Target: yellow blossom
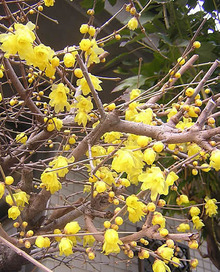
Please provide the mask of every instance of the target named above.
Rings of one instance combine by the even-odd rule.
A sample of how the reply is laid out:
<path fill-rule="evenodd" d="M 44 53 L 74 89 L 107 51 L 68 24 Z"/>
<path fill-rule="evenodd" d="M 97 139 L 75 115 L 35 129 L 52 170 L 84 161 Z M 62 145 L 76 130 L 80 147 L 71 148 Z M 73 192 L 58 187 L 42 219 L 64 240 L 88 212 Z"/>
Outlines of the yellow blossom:
<path fill-rule="evenodd" d="M 45 44 L 41 44 L 39 45 L 34 47 L 34 54 L 33 65 L 37 67 L 39 67 L 39 69 L 43 71 L 48 65 L 49 63 L 49 61 L 51 61 L 54 54 L 54 51 L 48 46 L 43 45 Z"/>
<path fill-rule="evenodd" d="M 214 204 L 218 201 L 215 199 L 210 199 L 206 196 L 205 198 L 206 204 L 205 203 L 206 215 L 210 216 L 208 217 L 212 217 L 212 216 L 217 214 L 218 213 L 217 208 L 218 210 L 218 206 Z"/>
<path fill-rule="evenodd" d="M 147 148 L 144 152 L 144 160 L 148 165 L 152 165 L 154 162 L 156 158 L 156 152 L 151 148 Z"/>
<path fill-rule="evenodd" d="M 91 247 L 91 245 L 92 247 L 95 241 L 96 241 L 93 235 L 84 235 L 83 238 L 83 247 L 86 247 L 87 245 Z"/>
<path fill-rule="evenodd" d="M 93 109 L 93 103 L 91 101 L 91 97 L 89 96 L 90 97 L 85 97 L 81 95 L 79 95 L 78 97 L 77 95 L 76 101 L 77 99 L 77 104 L 76 102 L 75 106 L 78 110 L 83 112 L 88 113 Z"/>
<path fill-rule="evenodd" d="M 187 232 L 185 231 L 190 230 L 190 228 L 189 224 L 183 223 L 182 223 L 177 227 L 177 231 L 180 232 Z"/>
<path fill-rule="evenodd" d="M 91 64 L 96 63 L 100 63 L 100 56 L 103 52 L 104 54 L 104 49 L 100 48 L 97 44 L 94 38 L 91 42 L 91 47 L 85 52 L 85 56 L 86 60 L 88 57 L 88 61 L 87 66 L 89 67 Z"/>
<path fill-rule="evenodd" d="M 63 125 L 63 124 L 62 120 L 56 117 L 53 118 L 48 120 L 47 123 L 47 131 L 51 132 L 52 131 L 56 129 L 56 130 L 60 131 Z"/>
<path fill-rule="evenodd" d="M 152 266 L 153 272 L 167 272 L 165 271 L 171 272 L 170 268 L 162 261 L 158 259 L 156 259 L 153 264 Z"/>
<path fill-rule="evenodd" d="M 20 190 L 21 191 L 17 191 L 19 192 L 13 194 L 13 197 L 17 206 L 22 208 L 25 207 L 25 204 L 29 204 L 29 200 L 30 196 L 25 192 Z M 11 197 L 11 195 L 7 195 L 6 197 L 6 201 L 9 205 L 13 205 L 13 201 Z"/>
<path fill-rule="evenodd" d="M 146 205 L 140 201 L 139 200 L 135 195 L 130 195 L 132 196 L 127 197 L 126 201 L 127 209 L 128 213 L 129 211 L 129 220 L 134 223 L 135 223 L 141 220 L 144 215 L 145 217 L 145 212 L 142 210 L 146 209 Z"/>
<path fill-rule="evenodd" d="M 116 140 L 119 140 L 122 135 L 122 133 L 113 131 L 112 132 L 108 132 L 103 135 L 104 141 L 106 143 L 112 143 Z"/>
<path fill-rule="evenodd" d="M 164 262 L 170 261 L 173 256 L 174 252 L 174 249 L 173 248 L 169 248 L 166 244 L 164 244 L 157 249 L 157 253 L 166 261 Z"/>
<path fill-rule="evenodd" d="M 27 137 L 24 132 L 21 133 L 16 136 L 16 142 L 20 143 L 25 144 L 27 140 Z"/>
<path fill-rule="evenodd" d="M 130 150 L 123 148 L 116 152 L 114 159 L 113 157 L 112 165 L 112 169 L 116 170 L 118 172 L 128 172 L 126 173 L 134 172 L 138 171 L 139 173 L 138 169 L 142 169 L 143 165 L 142 156 L 141 158 L 140 153 L 134 152 Z"/>
<path fill-rule="evenodd" d="M 218 149 L 213 151 L 212 151 L 210 159 L 210 166 L 212 167 L 217 171 L 219 171 L 220 169 L 220 150 Z"/>
<path fill-rule="evenodd" d="M 164 194 L 168 193 L 167 186 L 167 185 L 165 182 L 164 174 L 163 173 L 159 167 L 152 166 L 151 168 L 147 168 L 146 172 L 144 172 L 138 177 L 139 181 L 143 182 L 142 187 L 141 185 L 141 190 L 144 190 L 142 191 L 149 189 L 151 190 L 151 200 L 154 201 L 155 201 L 158 194 Z"/>
<path fill-rule="evenodd" d="M 3 182 L 0 182 L 0 200 L 4 194 L 5 190 L 5 186 Z"/>
<path fill-rule="evenodd" d="M 51 194 L 55 194 L 54 193 L 62 188 L 62 186 L 57 177 L 57 175 L 55 171 L 51 172 L 46 172 L 51 170 L 51 168 L 46 168 L 46 169 L 41 175 L 41 181 L 42 181 L 41 185 L 45 186 L 47 191 L 50 191 Z"/>
<path fill-rule="evenodd" d="M 197 207 L 191 207 L 189 212 L 191 216 L 191 217 L 196 216 L 200 214 L 200 209 Z"/>
<path fill-rule="evenodd" d="M 191 118 L 187 118 L 183 117 L 183 121 L 180 121 L 176 126 L 178 129 L 183 130 L 188 128 L 192 126 L 193 126 L 194 122 L 193 123 Z"/>
<path fill-rule="evenodd" d="M 50 239 L 48 237 L 38 236 L 35 241 L 35 245 L 40 248 L 46 247 L 45 248 L 50 246 Z"/>
<path fill-rule="evenodd" d="M 187 195 L 179 195 L 181 196 L 177 197 L 176 201 L 178 205 L 186 204 L 189 203 L 189 200 Z"/>
<path fill-rule="evenodd" d="M 154 212 L 153 218 L 152 220 L 152 224 L 155 225 L 160 225 L 160 228 L 165 228 L 165 226 L 166 220 L 160 212 Z"/>
<path fill-rule="evenodd" d="M 137 112 L 137 114 L 135 114 L 134 119 L 135 122 L 146 124 L 151 124 L 152 119 L 153 115 L 153 112 L 151 108 L 147 108 L 146 110 L 142 110 L 141 112 Z"/>
<path fill-rule="evenodd" d="M 14 220 L 18 219 L 17 218 L 21 213 L 18 207 L 16 206 L 12 206 L 12 207 L 8 209 L 8 218 L 12 218 Z"/>
<path fill-rule="evenodd" d="M 193 227 L 197 229 L 198 230 L 200 230 L 204 225 L 204 224 L 200 218 L 198 217 L 200 216 L 193 216 L 192 219 L 193 223 Z"/>
<path fill-rule="evenodd" d="M 55 171 L 59 177 L 64 177 L 69 171 L 67 167 L 68 165 L 68 159 L 62 156 L 58 156 L 58 157 L 54 159 L 54 160 L 49 163 L 50 166 L 53 166 L 53 169 L 59 169 L 59 170 Z M 64 169 L 60 169 L 58 168 L 62 168 Z"/>
<path fill-rule="evenodd" d="M 56 113 L 65 111 L 64 110 L 64 108 L 65 106 L 68 111 L 70 110 L 70 105 L 67 101 L 67 95 L 69 92 L 69 88 L 63 85 L 65 84 L 61 83 L 58 83 L 60 84 L 53 84 L 52 87 L 52 91 L 49 96 L 50 100 L 49 104 L 53 107 Z"/>
<path fill-rule="evenodd" d="M 122 243 L 119 239 L 118 234 L 115 230 L 111 229 L 107 229 L 105 233 L 104 238 L 103 250 L 105 253 L 105 255 L 107 255 L 111 253 L 119 253 L 120 251 L 120 249 L 119 244 L 123 244 Z"/>
<path fill-rule="evenodd" d="M 135 30 L 138 26 L 138 22 L 136 18 L 137 17 L 134 17 L 130 19 L 128 23 L 128 28 L 131 30 Z"/>
<path fill-rule="evenodd" d="M 62 234 L 61 230 L 59 229 L 54 229 L 54 234 Z M 55 240 L 58 242 L 60 242 L 62 238 L 62 237 L 57 236 L 56 238 L 55 236 Z"/>
<path fill-rule="evenodd" d="M 44 237 L 42 236 L 38 236 L 35 241 L 35 245 L 40 248 L 43 248 L 44 246 Z"/>
<path fill-rule="evenodd" d="M 86 51 L 90 49 L 91 45 L 91 41 L 88 39 L 82 39 L 80 43 L 79 42 L 79 46 L 82 51 Z"/>
<path fill-rule="evenodd" d="M 69 255 L 73 254 L 72 248 L 73 246 L 73 242 L 68 238 L 62 238 L 59 244 L 59 247 L 60 255 L 64 255 L 63 254 L 66 256 L 70 256 Z"/>
<path fill-rule="evenodd" d="M 77 80 L 76 84 L 78 85 L 76 86 L 80 86 L 82 91 L 83 95 L 86 95 L 90 93 L 91 91 L 86 79 L 85 78 L 85 77 L 82 78 Z M 101 88 L 100 83 L 102 83 L 102 81 L 100 80 L 95 76 L 89 73 L 89 76 L 91 80 L 93 86 L 95 90 L 100 91 L 102 90 L 102 86 Z"/>
<path fill-rule="evenodd" d="M 2 44 L 0 48 L 4 53 L 5 51 L 5 57 L 7 57 L 8 58 L 11 54 L 15 55 L 14 54 L 18 53 L 21 59 L 26 59 L 28 56 L 33 54 L 33 49 L 32 45 L 35 39 L 36 38 L 34 33 L 33 32 L 34 27 L 35 29 L 35 25 L 31 22 L 29 22 L 25 25 L 18 23 L 14 24 L 14 33 L 2 34 L 0 34 L 0 41 Z"/>
<path fill-rule="evenodd" d="M 139 96 L 141 94 L 141 90 L 139 89 L 132 89 L 132 91 L 130 93 L 130 100 L 132 100 Z"/>
<path fill-rule="evenodd" d="M 66 227 L 65 225 L 64 230 L 65 234 L 76 234 L 81 228 L 78 223 L 79 222 L 73 221 L 71 222 L 66 224 Z M 76 236 L 68 236 L 68 240 L 69 239 L 71 240 L 73 245 L 77 245 L 75 244 L 77 243 Z"/>
<path fill-rule="evenodd" d="M 90 121 L 91 118 L 90 117 L 87 113 L 83 111 L 79 111 L 76 115 L 74 121 L 80 125 L 82 124 L 84 128 L 89 120 Z"/>
<path fill-rule="evenodd" d="M 73 54 L 71 53 L 67 53 L 64 55 L 63 62 L 64 60 L 64 65 L 69 68 L 69 67 L 73 67 L 75 63 L 75 58 Z"/>
<path fill-rule="evenodd" d="M 44 0 L 44 2 L 45 6 L 49 7 L 54 5 L 55 0 Z"/>

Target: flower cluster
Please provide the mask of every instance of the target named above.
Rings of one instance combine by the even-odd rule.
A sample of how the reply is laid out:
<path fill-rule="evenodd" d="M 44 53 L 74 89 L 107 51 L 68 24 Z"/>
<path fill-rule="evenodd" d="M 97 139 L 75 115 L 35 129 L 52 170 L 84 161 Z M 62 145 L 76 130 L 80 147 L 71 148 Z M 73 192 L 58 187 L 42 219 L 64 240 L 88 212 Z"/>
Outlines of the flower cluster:
<path fill-rule="evenodd" d="M 33 31 L 35 29 L 35 25 L 31 22 L 29 22 L 25 25 L 18 23 L 14 24 L 14 31 L 6 34 L 0 34 L 0 41 L 2 44 L 0 47 L 5 54 L 7 58 L 11 55 L 19 54 L 20 59 L 25 60 L 28 65 L 32 65 L 39 68 L 41 71 L 45 71 L 46 76 L 51 77 L 55 74 L 56 68 L 52 64 L 52 60 L 55 53 L 49 46 L 45 46 L 44 44 L 40 44 L 34 47 L 34 42 L 36 37 Z"/>
<path fill-rule="evenodd" d="M 74 120 L 79 124 L 77 125 L 79 125 L 83 124 L 84 128 L 86 126 L 87 122 L 91 119 L 89 115 L 88 114 L 93 108 L 93 103 L 91 101 L 91 97 L 89 97 L 85 98 L 84 96 L 80 95 L 76 98 L 77 102 L 75 105 L 75 106 L 77 109 L 77 113 Z"/>

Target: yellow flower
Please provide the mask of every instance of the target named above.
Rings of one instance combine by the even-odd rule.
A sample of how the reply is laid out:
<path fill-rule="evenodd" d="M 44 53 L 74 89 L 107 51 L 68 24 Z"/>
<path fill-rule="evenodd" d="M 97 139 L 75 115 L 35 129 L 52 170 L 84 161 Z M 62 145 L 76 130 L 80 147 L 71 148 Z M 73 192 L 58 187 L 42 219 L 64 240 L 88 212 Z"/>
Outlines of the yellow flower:
<path fill-rule="evenodd" d="M 40 248 L 46 247 L 45 248 L 50 246 L 50 239 L 48 237 L 38 236 L 35 241 L 35 245 Z"/>
<path fill-rule="evenodd" d="M 215 150 L 213 151 L 212 151 L 210 159 L 210 166 L 212 167 L 217 171 L 219 171 L 220 169 L 220 150 Z"/>
<path fill-rule="evenodd" d="M 62 120 L 56 117 L 53 118 L 48 120 L 47 123 L 47 131 L 51 132 L 52 131 L 55 129 L 59 131 L 60 131 L 63 125 L 63 124 Z"/>
<path fill-rule="evenodd" d="M 85 77 L 82 78 L 77 80 L 77 86 L 80 86 L 82 91 L 83 95 L 86 95 L 90 93 L 91 91 L 89 86 L 85 78 Z M 102 83 L 102 81 L 100 80 L 95 76 L 90 73 L 89 72 L 89 76 L 90 78 L 92 83 L 95 90 L 100 91 L 102 90 L 102 86 L 101 88 L 100 83 Z"/>
<path fill-rule="evenodd" d="M 135 195 L 130 195 L 132 196 L 127 197 L 126 201 L 127 209 L 128 213 L 129 211 L 129 220 L 134 223 L 135 223 L 141 220 L 144 215 L 145 217 L 145 212 L 142 210 L 146 209 L 146 205 L 140 201 L 139 200 Z"/>
<path fill-rule="evenodd" d="M 206 215 L 210 216 L 208 217 L 212 217 L 212 216 L 217 214 L 218 213 L 217 208 L 218 210 L 218 206 L 214 204 L 218 201 L 215 199 L 210 199 L 206 196 L 205 198 L 206 204 L 205 203 Z"/>
<path fill-rule="evenodd" d="M 92 247 L 95 241 L 96 241 L 94 237 L 92 236 L 94 235 L 84 235 L 83 238 L 83 247 L 87 246 L 87 245 L 91 247 Z"/>
<path fill-rule="evenodd" d="M 82 24 L 80 27 L 80 33 L 82 34 L 86 34 L 87 33 L 89 29 L 89 25 L 87 24 Z"/>
<path fill-rule="evenodd" d="M 78 103 L 75 104 L 75 106 L 78 110 L 83 112 L 88 113 L 93 109 L 93 103 L 91 102 L 91 98 L 90 96 L 88 97 L 87 98 L 81 95 L 78 95 L 76 99 Z"/>
<path fill-rule="evenodd" d="M 128 28 L 131 30 L 135 30 L 138 26 L 138 22 L 136 18 L 137 17 L 134 17 L 130 19 L 128 23 Z"/>
<path fill-rule="evenodd" d="M 198 217 L 200 216 L 193 216 L 192 219 L 193 223 L 193 227 L 197 229 L 198 230 L 200 230 L 204 225 L 204 224 L 200 218 Z"/>
<path fill-rule="evenodd" d="M 47 191 L 50 191 L 51 194 L 55 194 L 54 193 L 62 188 L 62 186 L 57 177 L 57 175 L 55 171 L 51 172 L 46 172 L 49 170 L 51 170 L 51 168 L 46 168 L 44 172 L 41 175 L 41 181 L 42 181 L 41 185 L 45 186 Z"/>
<path fill-rule="evenodd" d="M 61 230 L 59 229 L 54 229 L 54 234 L 62 234 Z M 62 237 L 57 236 L 56 238 L 55 236 L 55 240 L 58 242 L 60 242 L 62 238 Z"/>
<path fill-rule="evenodd" d="M 165 259 L 165 263 L 167 261 L 170 261 L 173 256 L 174 252 L 174 249 L 173 248 L 169 248 L 166 244 L 164 244 L 157 249 L 157 253 L 164 259 Z"/>
<path fill-rule="evenodd" d="M 178 205 L 186 204 L 189 203 L 189 200 L 187 195 L 179 195 L 181 196 L 177 197 L 176 201 Z"/>
<path fill-rule="evenodd" d="M 44 0 L 44 2 L 45 6 L 49 7 L 54 5 L 55 0 Z"/>
<path fill-rule="evenodd" d="M 16 54 L 18 50 L 17 45 L 17 39 L 16 35 L 12 34 L 13 33 L 9 33 L 7 34 L 0 34 L 0 42 L 3 44 L 0 47 L 0 49 L 4 52 L 6 53 L 4 55 L 7 59 L 10 55 L 14 55 Z"/>
<path fill-rule="evenodd" d="M 49 61 L 51 61 L 54 55 L 54 51 L 48 46 L 43 45 L 45 44 L 41 44 L 39 45 L 34 47 L 34 55 L 32 60 L 30 57 L 30 61 L 36 68 L 37 66 L 40 70 L 44 71 L 45 67 L 46 69 L 49 64 L 50 64 Z"/>
<path fill-rule="evenodd" d="M 179 267 L 180 261 L 180 259 L 176 257 L 174 257 L 172 258 L 172 262 L 173 262 L 175 263 L 171 263 L 176 267 Z"/>
<path fill-rule="evenodd" d="M 197 207 L 191 207 L 189 212 L 191 216 L 191 217 L 196 216 L 200 214 L 200 209 Z"/>
<path fill-rule="evenodd" d="M 19 215 L 21 214 L 19 208 L 16 206 L 12 206 L 12 207 L 8 209 L 8 218 L 13 218 L 11 219 L 16 220 Z"/>
<path fill-rule="evenodd" d="M 35 36 L 32 30 L 36 27 L 35 26 L 32 22 L 29 22 L 25 25 L 18 23 L 15 24 L 14 27 L 15 30 L 14 33 L 2 34 L 0 36 L 0 41 L 2 44 L 0 48 L 5 52 L 5 57 L 9 57 L 11 54 L 15 54 L 18 52 L 19 55 L 21 59 L 26 59 L 28 56 L 33 54 L 33 49 L 32 44 L 36 37 Z"/>
<path fill-rule="evenodd" d="M 4 194 L 5 190 L 5 186 L 3 182 L 0 182 L 0 200 Z"/>
<path fill-rule="evenodd" d="M 43 248 L 44 246 L 44 241 L 45 243 L 44 238 L 43 236 L 38 236 L 35 241 L 35 245 L 40 248 Z"/>
<path fill-rule="evenodd" d="M 79 111 L 76 115 L 74 119 L 75 122 L 79 124 L 77 125 L 81 125 L 82 124 L 84 128 L 86 126 L 87 122 L 91 120 L 90 116 L 85 112 L 83 111 Z"/>
<path fill-rule="evenodd" d="M 73 243 L 70 239 L 66 238 L 62 238 L 59 244 L 59 247 L 60 255 L 64 255 L 63 254 L 67 256 L 71 255 L 72 253 L 73 255 L 72 246 L 73 248 Z"/>
<path fill-rule="evenodd" d="M 21 133 L 16 136 L 16 142 L 20 143 L 25 144 L 27 140 L 27 137 L 24 132 Z"/>
<path fill-rule="evenodd" d="M 89 58 L 88 59 L 87 67 L 88 65 L 88 68 L 91 64 L 96 63 L 100 63 L 100 57 L 99 57 L 103 52 L 104 54 L 104 49 L 103 49 L 99 47 L 98 46 L 94 38 L 91 42 L 91 46 L 85 53 L 85 59 Z"/>
<path fill-rule="evenodd" d="M 103 135 L 104 141 L 106 143 L 113 143 L 115 141 L 120 139 L 120 138 L 123 134 L 119 132 L 111 131 L 113 132 L 108 132 Z"/>
<path fill-rule="evenodd" d="M 185 231 L 190 230 L 190 228 L 189 224 L 183 223 L 182 223 L 177 227 L 177 231 L 180 232 L 187 232 Z"/>
<path fill-rule="evenodd" d="M 168 119 L 166 120 L 169 121 L 171 117 L 175 115 L 177 112 L 177 111 L 176 107 L 172 107 L 172 109 L 167 111 L 169 112 L 167 115 Z"/>
<path fill-rule="evenodd" d="M 183 130 L 192 126 L 193 124 L 194 126 L 194 121 L 193 123 L 191 118 L 187 118 L 183 117 L 183 121 L 180 121 L 176 126 L 178 129 Z"/>
<path fill-rule="evenodd" d="M 120 249 L 119 244 L 123 244 L 122 243 L 119 239 L 118 234 L 115 230 L 111 229 L 107 229 L 104 236 L 103 253 L 104 251 L 106 256 L 107 255 L 111 253 L 119 253 L 120 251 Z"/>
<path fill-rule="evenodd" d="M 141 122 L 145 124 L 151 124 L 152 119 L 153 115 L 153 112 L 151 108 L 149 108 L 145 110 L 140 111 L 142 112 L 137 112 L 137 113 L 134 117 L 134 121 L 137 122 L 141 123 L 139 122 Z"/>
<path fill-rule="evenodd" d="M 70 110 L 70 105 L 67 101 L 67 95 L 69 92 L 69 88 L 63 85 L 65 84 L 62 83 L 58 83 L 60 84 L 53 84 L 52 87 L 52 91 L 49 96 L 50 100 L 51 99 L 49 103 L 52 107 L 54 107 L 56 113 L 65 111 L 64 110 L 64 108 L 65 106 L 68 111 Z"/>
<path fill-rule="evenodd" d="M 141 94 L 141 90 L 139 89 L 132 89 L 132 91 L 130 93 L 130 100 L 132 100 L 139 96 Z"/>
<path fill-rule="evenodd" d="M 67 223 L 65 227 L 64 228 L 64 233 L 67 234 L 76 234 L 81 228 L 78 223 L 79 222 L 74 221 L 73 222 Z M 70 239 L 73 243 L 73 245 L 76 245 L 77 241 L 76 242 L 76 237 L 74 236 L 69 236 L 68 239 Z"/>
<path fill-rule="evenodd" d="M 64 55 L 63 62 L 64 60 L 64 65 L 69 68 L 69 67 L 73 67 L 75 63 L 75 58 L 73 54 L 71 53 L 67 53 Z"/>
<path fill-rule="evenodd" d="M 90 40 L 88 39 L 82 39 L 80 43 L 79 42 L 79 46 L 82 51 L 86 51 L 90 49 L 91 45 L 92 45 Z"/>
<path fill-rule="evenodd" d="M 201 149 L 197 144 L 193 143 L 191 144 L 187 147 L 188 151 L 188 156 L 190 157 L 201 151 Z M 200 155 L 197 155 L 197 156 L 192 159 L 196 160 L 199 159 Z"/>
<path fill-rule="evenodd" d="M 107 190 L 106 183 L 102 181 L 97 181 L 95 184 L 95 188 L 98 193 L 102 193 L 106 191 Z"/>
<path fill-rule="evenodd" d="M 17 206 L 22 208 L 26 205 L 24 204 L 29 204 L 29 200 L 30 196 L 25 192 L 24 191 L 20 191 L 18 192 L 13 194 L 13 197 Z M 7 195 L 6 197 L 6 201 L 9 205 L 13 205 L 13 201 L 11 197 L 11 195 Z"/>
<path fill-rule="evenodd" d="M 53 166 L 53 169 L 63 168 L 63 169 L 60 169 L 56 171 L 54 172 L 57 173 L 59 177 L 64 177 L 69 171 L 67 167 L 68 165 L 68 159 L 62 156 L 58 156 L 58 157 L 54 159 L 54 160 L 49 163 L 50 166 Z M 64 168 L 62 167 L 66 167 Z"/>
<path fill-rule="evenodd" d="M 125 148 L 121 148 L 123 149 L 118 150 L 115 155 L 112 162 L 112 169 L 116 170 L 118 172 L 126 172 L 129 174 L 133 173 L 133 174 L 137 173 L 137 175 L 140 173 L 143 166 L 142 152 L 140 151 L 141 152 L 136 151 L 134 152 Z"/>
<path fill-rule="evenodd" d="M 148 165 L 152 165 L 154 163 L 156 156 L 156 152 L 151 148 L 147 148 L 144 152 L 144 160 Z"/>
<path fill-rule="evenodd" d="M 158 259 L 156 259 L 153 264 L 152 266 L 153 272 L 167 272 L 165 271 L 171 272 L 170 268 L 162 261 Z"/>
<path fill-rule="evenodd" d="M 165 228 L 165 226 L 166 220 L 160 212 L 154 212 L 153 218 L 152 220 L 152 224 L 155 225 L 160 225 L 160 228 Z"/>
<path fill-rule="evenodd" d="M 165 183 L 165 179 L 163 173 L 159 167 L 152 166 L 151 168 L 147 168 L 146 172 L 144 174 L 144 172 L 138 176 L 139 181 L 143 182 L 142 187 L 141 185 L 141 190 L 144 190 L 142 191 L 149 189 L 151 190 L 151 200 L 154 201 L 155 201 L 158 194 L 164 194 L 168 193 L 167 186 Z"/>

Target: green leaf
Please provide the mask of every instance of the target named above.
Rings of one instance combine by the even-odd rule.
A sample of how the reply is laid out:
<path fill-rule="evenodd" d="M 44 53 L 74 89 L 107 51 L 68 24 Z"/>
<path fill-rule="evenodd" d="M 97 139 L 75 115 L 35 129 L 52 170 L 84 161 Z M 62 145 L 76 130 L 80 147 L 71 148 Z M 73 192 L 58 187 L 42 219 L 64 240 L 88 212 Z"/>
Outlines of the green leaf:
<path fill-rule="evenodd" d="M 126 89 L 128 86 L 129 88 L 130 89 L 137 88 L 138 76 L 134 76 L 129 78 L 128 78 L 122 81 L 118 86 L 114 88 L 112 92 L 116 92 Z M 145 76 L 141 75 L 139 77 L 139 87 L 144 85 L 146 78 Z"/>

